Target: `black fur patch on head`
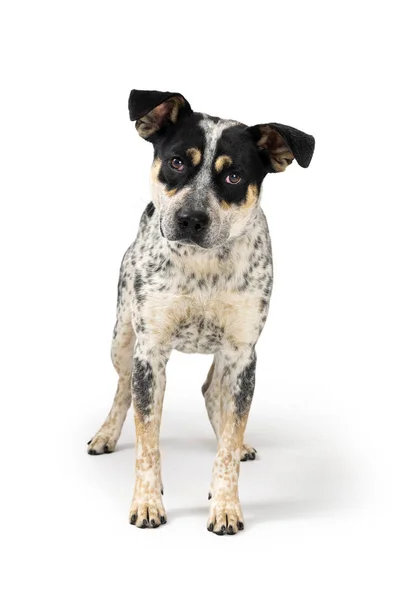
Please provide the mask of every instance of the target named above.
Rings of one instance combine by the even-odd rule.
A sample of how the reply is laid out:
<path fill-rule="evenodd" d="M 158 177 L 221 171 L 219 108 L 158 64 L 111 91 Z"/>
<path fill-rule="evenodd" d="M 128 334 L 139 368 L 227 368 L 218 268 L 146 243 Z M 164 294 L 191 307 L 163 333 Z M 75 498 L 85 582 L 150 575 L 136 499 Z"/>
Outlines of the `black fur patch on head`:
<path fill-rule="evenodd" d="M 249 185 L 256 185 L 259 192 L 262 181 L 268 170 L 261 158 L 253 138 L 249 133 L 246 125 L 239 124 L 228 128 L 223 131 L 217 144 L 212 165 L 209 165 L 212 187 L 216 195 L 227 204 L 239 204 L 245 202 Z M 154 159 L 161 159 L 161 167 L 157 178 L 163 183 L 168 191 L 178 191 L 188 186 L 202 167 L 202 162 L 195 165 L 188 159 L 187 151 L 192 148 L 196 148 L 203 155 L 205 151 L 206 139 L 204 130 L 200 124 L 205 115 L 194 113 L 189 116 L 181 119 L 174 125 L 170 126 L 154 143 Z M 233 161 L 220 171 L 216 170 L 215 165 L 217 158 L 222 155 L 227 155 Z M 237 173 L 241 178 L 240 182 L 234 185 L 226 182 L 226 177 L 231 173 Z M 171 161 L 175 158 L 180 159 L 184 165 L 182 173 L 172 168 Z M 207 118 L 216 124 L 221 121 L 218 117 Z"/>
<path fill-rule="evenodd" d="M 215 164 L 219 156 L 227 156 L 232 159 L 231 164 L 227 164 L 219 173 L 213 166 L 213 179 L 215 188 L 218 196 L 222 198 L 228 204 L 239 204 L 245 202 L 248 189 L 250 185 L 255 185 L 259 191 L 262 182 L 267 172 L 267 169 L 261 159 L 257 148 L 252 136 L 248 132 L 247 126 L 239 123 L 238 125 L 230 127 L 223 131 L 216 148 L 215 159 Z M 231 174 L 239 175 L 240 179 L 239 183 L 235 184 L 227 183 L 226 178 Z"/>
<path fill-rule="evenodd" d="M 187 186 L 194 176 L 197 174 L 201 164 L 193 165 L 186 152 L 193 147 L 197 149 L 203 154 L 205 145 L 205 137 L 204 132 L 199 125 L 199 123 L 203 117 L 198 112 L 191 115 L 181 119 L 174 125 L 170 126 L 163 136 L 158 138 L 154 143 L 154 158 L 158 158 L 162 161 L 158 179 L 165 185 L 167 190 L 179 190 Z M 181 172 L 176 171 L 171 165 L 171 161 L 175 158 L 180 159 L 184 165 L 184 170 Z"/>
<path fill-rule="evenodd" d="M 227 209 L 231 206 L 251 206 L 257 201 L 263 180 L 267 173 L 283 171 L 295 158 L 300 166 L 307 167 L 312 157 L 314 148 L 314 138 L 300 130 L 276 123 L 271 123 L 249 127 L 243 124 L 193 112 L 187 100 L 180 93 L 132 90 L 129 100 L 130 119 L 135 120 L 139 134 L 154 144 L 154 159 L 160 161 L 153 173 L 165 187 L 166 193 L 171 197 L 195 181 L 192 192 L 194 205 L 203 202 L 211 191 L 219 200 L 222 208 Z"/>

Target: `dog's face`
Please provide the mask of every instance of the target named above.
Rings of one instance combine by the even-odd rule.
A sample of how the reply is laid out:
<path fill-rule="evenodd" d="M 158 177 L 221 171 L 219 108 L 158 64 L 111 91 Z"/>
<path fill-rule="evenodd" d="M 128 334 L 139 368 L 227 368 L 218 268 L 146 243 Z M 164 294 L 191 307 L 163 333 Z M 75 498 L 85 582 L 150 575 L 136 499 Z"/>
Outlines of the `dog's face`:
<path fill-rule="evenodd" d="M 301 166 L 308 167 L 315 147 L 313 137 L 292 128 L 277 124 L 261 125 L 250 127 L 238 122 L 220 119 L 192 111 L 187 101 L 179 94 L 132 90 L 129 100 L 130 118 L 135 121 L 139 134 L 154 145 L 154 160 L 151 173 L 153 201 L 159 211 L 161 234 L 169 240 L 209 248 L 221 245 L 228 239 L 242 235 L 249 226 L 259 202 L 261 184 L 267 173 L 283 171 L 295 158 Z"/>
<path fill-rule="evenodd" d="M 201 246 L 207 248 L 222 244 L 230 237 L 240 235 L 251 217 L 257 202 L 264 171 L 256 146 L 244 126 L 238 123 L 211 118 L 201 114 L 194 113 L 180 120 L 155 142 L 155 155 L 152 170 L 153 200 L 159 209 L 161 232 L 168 239 Z"/>

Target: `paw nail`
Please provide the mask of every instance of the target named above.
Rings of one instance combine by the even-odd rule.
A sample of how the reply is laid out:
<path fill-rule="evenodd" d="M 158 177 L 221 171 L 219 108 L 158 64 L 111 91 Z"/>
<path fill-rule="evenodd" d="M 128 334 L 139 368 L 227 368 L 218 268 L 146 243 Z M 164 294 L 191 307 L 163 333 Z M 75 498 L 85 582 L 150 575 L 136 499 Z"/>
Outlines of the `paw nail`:
<path fill-rule="evenodd" d="M 108 446 L 107 444 L 104 448 L 104 452 L 107 453 L 111 453 L 111 451 Z"/>
<path fill-rule="evenodd" d="M 163 516 L 161 516 L 160 519 L 161 524 L 165 524 L 166 522 L 166 518 Z"/>
<path fill-rule="evenodd" d="M 226 530 L 226 526 L 223 525 L 219 531 L 215 531 L 213 532 L 217 534 L 218 535 L 224 535 Z"/>
<path fill-rule="evenodd" d="M 156 523 L 154 519 L 151 519 L 150 523 L 152 528 L 156 528 L 160 526 L 158 525 L 160 524 Z"/>
<path fill-rule="evenodd" d="M 136 522 L 137 518 L 137 514 L 134 514 L 131 516 L 130 523 L 134 525 Z"/>
<path fill-rule="evenodd" d="M 255 452 L 251 453 L 250 456 L 251 460 L 254 460 L 255 458 Z"/>
<path fill-rule="evenodd" d="M 97 451 L 93 449 L 89 449 L 88 452 L 88 454 L 93 455 L 97 455 Z"/>
<path fill-rule="evenodd" d="M 142 528 L 146 528 L 148 524 L 148 523 L 147 519 L 144 519 L 141 526 Z"/>
<path fill-rule="evenodd" d="M 232 535 L 236 534 L 235 533 L 232 525 L 231 525 L 228 527 L 227 534 Z"/>
<path fill-rule="evenodd" d="M 211 522 L 208 526 L 208 531 L 213 532 L 214 528 L 214 524 L 212 523 Z"/>
<path fill-rule="evenodd" d="M 208 499 L 209 501 L 212 497 L 212 494 L 210 493 L 208 493 Z"/>
<path fill-rule="evenodd" d="M 244 525 L 243 522 L 238 522 L 238 528 L 239 530 L 243 530 L 244 529 Z"/>
<path fill-rule="evenodd" d="M 88 441 L 87 444 L 88 446 L 92 441 L 92 439 Z"/>

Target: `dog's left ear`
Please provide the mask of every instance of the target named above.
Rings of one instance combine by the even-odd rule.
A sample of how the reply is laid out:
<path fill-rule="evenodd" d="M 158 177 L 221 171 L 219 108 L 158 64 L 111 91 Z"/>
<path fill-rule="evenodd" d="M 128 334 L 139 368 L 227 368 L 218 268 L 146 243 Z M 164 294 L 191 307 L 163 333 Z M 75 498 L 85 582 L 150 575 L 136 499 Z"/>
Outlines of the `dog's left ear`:
<path fill-rule="evenodd" d="M 191 114 L 192 110 L 187 100 L 181 94 L 175 93 L 154 91 L 132 90 L 129 97 L 128 107 L 131 121 L 136 121 L 136 128 L 140 136 L 149 141 L 151 141 L 156 134 L 160 134 L 170 125 L 177 122 L 178 118 L 185 114 Z"/>
<path fill-rule="evenodd" d="M 282 172 L 295 159 L 301 167 L 307 168 L 311 161 L 313 154 L 315 145 L 315 141 L 314 137 L 292 127 L 275 123 L 259 125 L 248 128 L 266 162 L 273 172 Z"/>

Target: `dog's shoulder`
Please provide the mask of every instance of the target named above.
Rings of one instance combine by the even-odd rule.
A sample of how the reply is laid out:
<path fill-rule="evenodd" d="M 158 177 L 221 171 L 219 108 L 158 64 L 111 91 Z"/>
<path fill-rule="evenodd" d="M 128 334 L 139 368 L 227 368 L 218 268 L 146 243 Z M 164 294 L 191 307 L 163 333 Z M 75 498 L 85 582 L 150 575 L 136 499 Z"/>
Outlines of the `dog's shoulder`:
<path fill-rule="evenodd" d="M 136 263 L 140 261 L 140 256 L 144 256 L 148 248 L 147 240 L 150 236 L 150 227 L 151 220 L 155 212 L 155 206 L 151 201 L 146 207 L 141 217 L 137 234 L 135 239 L 126 250 L 121 261 L 118 284 L 118 303 L 125 291 L 130 296 L 133 291 L 134 278 L 136 270 Z"/>

